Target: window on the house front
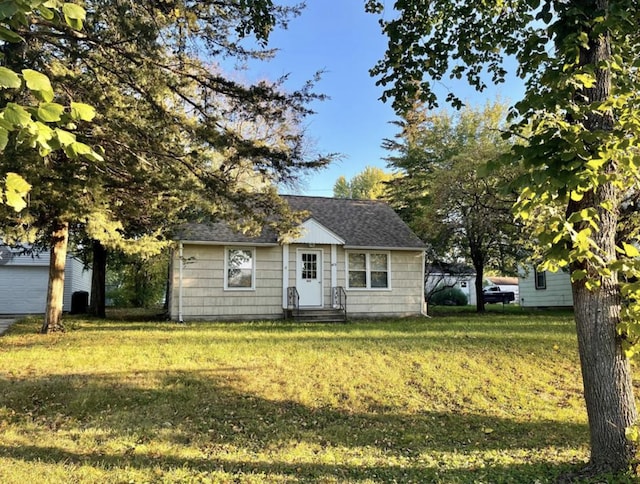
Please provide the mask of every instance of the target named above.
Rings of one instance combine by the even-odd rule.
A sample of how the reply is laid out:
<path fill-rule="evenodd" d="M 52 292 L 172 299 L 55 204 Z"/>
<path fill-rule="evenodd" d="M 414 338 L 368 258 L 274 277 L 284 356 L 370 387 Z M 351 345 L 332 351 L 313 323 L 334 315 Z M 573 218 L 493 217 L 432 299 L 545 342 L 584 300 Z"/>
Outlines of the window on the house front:
<path fill-rule="evenodd" d="M 309 280 L 318 278 L 318 253 L 303 253 L 302 256 L 303 267 L 302 270 L 302 279 Z"/>
<path fill-rule="evenodd" d="M 347 287 L 350 289 L 386 289 L 390 287 L 390 258 L 388 253 L 374 252 L 349 252 L 347 256 L 347 270 L 348 276 Z"/>
<path fill-rule="evenodd" d="M 535 289 L 546 289 L 546 271 L 539 271 L 535 270 Z"/>
<path fill-rule="evenodd" d="M 226 255 L 225 260 L 225 289 L 244 290 L 254 289 L 255 283 L 255 252 L 253 248 L 225 248 Z"/>

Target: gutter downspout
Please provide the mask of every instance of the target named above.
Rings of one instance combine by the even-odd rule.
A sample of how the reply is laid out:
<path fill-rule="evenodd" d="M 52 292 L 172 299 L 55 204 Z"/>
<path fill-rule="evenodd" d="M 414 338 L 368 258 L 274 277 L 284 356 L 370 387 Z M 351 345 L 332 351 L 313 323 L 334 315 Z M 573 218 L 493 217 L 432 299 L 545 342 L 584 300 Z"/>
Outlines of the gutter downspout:
<path fill-rule="evenodd" d="M 179 279 L 178 302 L 178 323 L 184 323 L 183 318 L 183 257 L 183 244 L 181 240 L 179 243 Z"/>
<path fill-rule="evenodd" d="M 422 258 L 422 295 L 421 314 L 428 318 L 433 318 L 427 313 L 426 288 L 426 270 L 425 266 L 426 260 L 426 252 L 423 250 L 421 260 Z"/>

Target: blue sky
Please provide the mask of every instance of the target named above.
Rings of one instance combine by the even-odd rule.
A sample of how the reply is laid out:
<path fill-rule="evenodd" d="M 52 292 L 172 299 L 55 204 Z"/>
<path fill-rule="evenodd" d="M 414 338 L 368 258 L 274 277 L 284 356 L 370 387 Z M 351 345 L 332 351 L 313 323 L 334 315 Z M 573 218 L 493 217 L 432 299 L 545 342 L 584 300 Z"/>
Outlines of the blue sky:
<path fill-rule="evenodd" d="M 369 165 L 387 169 L 383 158 L 389 154 L 380 147 L 383 139 L 393 137 L 397 130 L 390 122 L 396 118 L 391 106 L 378 100 L 383 90 L 375 86 L 375 79 L 370 77 L 368 71 L 384 55 L 387 40 L 380 32 L 377 17 L 364 12 L 364 0 L 310 0 L 301 16 L 292 20 L 288 29 L 275 31 L 270 38 L 270 46 L 280 49 L 275 59 L 250 67 L 249 77 L 275 79 L 285 74 L 290 74 L 289 88 L 299 88 L 319 70 L 326 71 L 316 86 L 316 91 L 328 95 L 329 99 L 312 105 L 317 114 L 307 120 L 307 135 L 318 153 L 338 152 L 343 158 L 334 162 L 326 169 L 303 180 L 298 193 L 317 196 L 332 196 L 334 182 L 342 175 L 349 179 Z M 480 95 L 465 86 L 456 86 L 456 93 L 475 104 L 482 104 L 487 99 L 493 99 L 498 95 L 504 100 L 518 100 L 523 89 L 518 82 L 489 89 Z"/>

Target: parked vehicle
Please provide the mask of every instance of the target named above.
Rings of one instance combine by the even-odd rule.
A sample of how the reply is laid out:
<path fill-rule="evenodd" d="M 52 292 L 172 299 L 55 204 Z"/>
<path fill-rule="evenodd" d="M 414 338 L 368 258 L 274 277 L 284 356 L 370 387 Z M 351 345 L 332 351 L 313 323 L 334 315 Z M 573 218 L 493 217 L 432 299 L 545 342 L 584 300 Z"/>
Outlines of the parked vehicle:
<path fill-rule="evenodd" d="M 483 289 L 483 299 L 485 303 L 509 303 L 515 301 L 515 293 L 511 291 L 501 291 L 500 287 L 496 286 L 490 286 Z"/>

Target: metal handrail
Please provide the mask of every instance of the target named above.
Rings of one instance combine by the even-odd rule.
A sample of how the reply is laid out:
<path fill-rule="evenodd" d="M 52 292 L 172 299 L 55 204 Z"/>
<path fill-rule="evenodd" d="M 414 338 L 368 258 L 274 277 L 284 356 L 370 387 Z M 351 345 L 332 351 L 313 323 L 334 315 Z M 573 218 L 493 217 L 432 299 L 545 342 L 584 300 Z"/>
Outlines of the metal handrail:
<path fill-rule="evenodd" d="M 298 316 L 300 315 L 300 304 L 299 306 L 300 297 L 296 287 L 287 287 L 287 305 L 288 309 L 294 308 L 295 312 L 295 315 Z"/>
<path fill-rule="evenodd" d="M 345 290 L 343 286 L 332 287 L 333 291 L 333 297 L 334 307 L 340 309 L 344 314 L 344 320 L 347 321 L 347 295 Z"/>

